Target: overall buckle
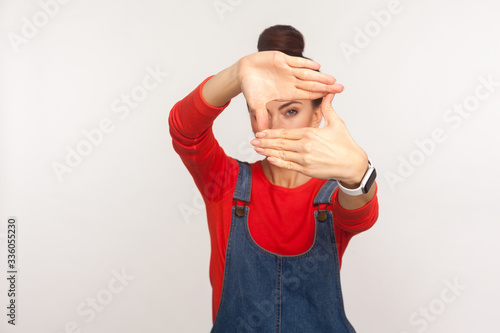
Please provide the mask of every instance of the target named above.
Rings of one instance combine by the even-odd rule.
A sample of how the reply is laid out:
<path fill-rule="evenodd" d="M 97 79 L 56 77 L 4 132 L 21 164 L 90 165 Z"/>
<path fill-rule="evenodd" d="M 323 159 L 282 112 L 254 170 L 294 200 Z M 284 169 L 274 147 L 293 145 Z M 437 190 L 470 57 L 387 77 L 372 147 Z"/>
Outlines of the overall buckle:
<path fill-rule="evenodd" d="M 235 206 L 236 207 L 235 212 L 238 217 L 243 217 L 245 214 L 245 209 L 246 203 L 245 201 L 233 200 L 233 206 Z M 241 203 L 243 204 L 242 206 L 237 203 Z"/>
<path fill-rule="evenodd" d="M 320 222 L 324 222 L 327 218 L 327 210 L 329 205 L 333 205 L 332 204 L 328 204 L 323 203 L 319 204 L 315 204 L 314 206 L 316 206 L 318 212 L 317 217 Z M 320 206 L 322 206 L 322 207 L 320 211 Z"/>

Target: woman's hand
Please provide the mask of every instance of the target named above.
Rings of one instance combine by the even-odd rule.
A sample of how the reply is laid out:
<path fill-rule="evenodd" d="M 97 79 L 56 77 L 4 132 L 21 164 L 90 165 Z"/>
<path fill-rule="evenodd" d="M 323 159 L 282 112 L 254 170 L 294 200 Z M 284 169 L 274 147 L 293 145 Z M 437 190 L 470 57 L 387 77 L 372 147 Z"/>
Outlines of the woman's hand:
<path fill-rule="evenodd" d="M 257 120 L 257 129 L 261 131 L 268 128 L 268 116 L 266 105 L 271 100 L 288 100 L 307 99 L 311 100 L 323 97 L 329 93 L 339 93 L 343 91 L 343 86 L 336 83 L 336 79 L 332 76 L 315 71 L 320 68 L 319 64 L 311 60 L 299 57 L 292 57 L 278 51 L 263 51 L 246 56 L 240 59 L 237 64 L 239 87 L 243 93 L 250 109 L 255 112 Z"/>
<path fill-rule="evenodd" d="M 368 168 L 368 155 L 354 141 L 347 129 L 343 120 L 336 114 L 331 105 L 334 94 L 328 94 L 323 100 L 320 107 L 326 124 L 323 128 L 315 128 L 311 127 L 291 129 L 269 129 L 256 133 L 257 138 L 251 141 L 257 152 L 268 157 L 269 162 L 277 166 L 297 171 L 314 178 L 328 179 L 333 178 L 341 181 L 344 186 L 356 188 L 359 184 Z"/>

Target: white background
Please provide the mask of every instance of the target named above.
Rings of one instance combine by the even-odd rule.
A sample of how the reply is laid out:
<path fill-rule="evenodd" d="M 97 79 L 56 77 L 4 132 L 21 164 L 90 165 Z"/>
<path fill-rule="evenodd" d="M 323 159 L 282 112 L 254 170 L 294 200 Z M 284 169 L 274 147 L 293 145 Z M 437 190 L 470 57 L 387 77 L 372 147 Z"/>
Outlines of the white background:
<path fill-rule="evenodd" d="M 306 47 L 304 54 L 322 64 L 322 71 L 334 75 L 346 88 L 332 103 L 356 142 L 369 154 L 378 171 L 380 214 L 376 226 L 352 240 L 343 258 L 342 281 L 347 315 L 358 332 L 456 332 L 498 332 L 499 264 L 498 164 L 500 87 L 479 88 L 484 97 L 465 117 L 452 112 L 455 104 L 472 103 L 481 77 L 500 83 L 499 1 L 471 0 L 401 0 L 385 26 L 378 24 L 373 13 L 388 9 L 390 1 L 245 1 L 75 0 L 58 5 L 59 10 L 45 22 L 39 1 L 1 0 L 0 5 L 0 269 L 1 332 L 208 332 L 211 327 L 211 288 L 208 275 L 210 248 L 204 207 L 192 179 L 172 147 L 167 121 L 170 108 L 207 77 L 229 66 L 243 56 L 256 51 L 257 37 L 263 29 L 275 24 L 292 24 L 305 35 Z M 214 123 L 214 132 L 228 155 L 248 161 L 260 159 L 249 143 L 252 133 L 243 97 L 239 95 Z M 16 327 L 7 324 L 6 237 L 8 216 L 18 217 L 19 271 Z M 53 166 L 65 162 L 68 152 L 86 140 L 82 131 L 96 129 L 104 118 L 114 127 L 59 181 Z M 141 85 L 149 67 L 169 74 L 124 118 L 113 111 L 112 104 Z M 24 38 L 26 20 L 33 23 L 35 16 L 40 27 L 16 47 L 12 37 Z M 425 155 L 415 142 L 428 142 L 439 128 L 446 139 L 429 145 Z M 91 298 L 104 302 L 94 316 L 89 315 Z M 130 278 L 122 285 L 115 280 L 114 274 L 124 272 Z M 358 50 L 349 56 L 341 50 L 348 44 Z M 370 33 L 363 45 L 359 30 Z M 405 171 L 402 164 L 411 159 L 414 165 Z M 227 4 L 225 12 L 214 8 L 217 3 Z M 463 289 L 451 290 L 448 284 L 458 284 Z"/>

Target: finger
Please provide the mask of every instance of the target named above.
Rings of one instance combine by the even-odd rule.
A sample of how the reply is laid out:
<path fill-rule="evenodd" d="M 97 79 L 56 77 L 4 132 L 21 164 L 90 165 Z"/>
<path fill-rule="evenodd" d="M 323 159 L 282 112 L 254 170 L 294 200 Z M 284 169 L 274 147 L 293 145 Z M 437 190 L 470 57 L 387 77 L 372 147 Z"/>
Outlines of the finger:
<path fill-rule="evenodd" d="M 305 81 L 297 80 L 295 86 L 298 90 L 307 93 L 311 92 L 312 93 L 318 93 L 316 92 L 323 93 L 323 96 L 324 95 L 328 93 L 340 93 L 343 91 L 344 87 L 340 84 L 336 83 L 337 84 L 328 85 L 312 81 Z M 305 93 L 300 93 L 303 94 Z"/>
<path fill-rule="evenodd" d="M 334 91 L 330 91 L 335 94 L 336 93 L 340 93 L 344 91 L 344 86 L 340 84 L 336 84 L 338 83 L 334 84 L 332 90 L 336 90 Z"/>
<path fill-rule="evenodd" d="M 333 94 L 328 94 L 323 100 L 320 107 L 324 118 L 325 120 L 325 126 L 323 127 L 328 127 L 341 120 L 334 110 L 331 104 L 333 99 L 335 95 Z"/>
<path fill-rule="evenodd" d="M 292 151 L 298 152 L 303 151 L 302 143 L 298 140 L 290 139 L 279 138 L 271 139 L 258 138 L 251 141 L 254 146 L 265 149 L 281 150 Z"/>
<path fill-rule="evenodd" d="M 291 99 L 292 100 L 314 100 L 326 96 L 327 92 L 314 92 L 303 90 L 296 90 Z M 282 102 L 286 102 L 290 100 L 286 99 L 275 99 L 275 101 Z"/>
<path fill-rule="evenodd" d="M 302 68 L 292 68 L 291 70 L 293 75 L 300 80 L 317 82 L 325 84 L 332 85 L 336 83 L 336 79 L 332 76 L 325 73 L 319 72 L 313 70 Z"/>
<path fill-rule="evenodd" d="M 296 128 L 290 129 L 284 128 L 282 129 L 267 129 L 263 131 L 259 131 L 256 135 L 257 138 L 275 139 L 277 138 L 293 140 L 297 140 L 303 138 L 305 133 L 306 130 L 307 132 L 307 128 Z"/>
<path fill-rule="evenodd" d="M 296 164 L 301 164 L 303 163 L 303 159 L 302 154 L 295 152 L 281 150 L 267 149 L 258 149 L 256 146 L 256 152 L 262 155 L 269 157 L 274 157 L 279 159 L 283 161 L 290 161 Z"/>
<path fill-rule="evenodd" d="M 277 157 L 273 156 L 272 157 L 268 157 L 267 160 L 271 163 L 277 166 L 288 170 L 292 170 L 300 172 L 304 168 L 300 165 L 290 160 L 283 160 Z"/>
<path fill-rule="evenodd" d="M 257 102 L 247 101 L 250 111 L 252 111 L 255 113 L 257 126 L 257 130 L 260 131 L 266 130 L 268 127 L 268 114 L 266 106 L 266 103 L 261 102 Z"/>
<path fill-rule="evenodd" d="M 301 68 L 307 68 L 315 70 L 320 69 L 321 65 L 318 63 L 309 59 L 304 58 L 300 57 L 289 56 L 285 54 L 285 60 L 288 65 L 292 67 Z"/>

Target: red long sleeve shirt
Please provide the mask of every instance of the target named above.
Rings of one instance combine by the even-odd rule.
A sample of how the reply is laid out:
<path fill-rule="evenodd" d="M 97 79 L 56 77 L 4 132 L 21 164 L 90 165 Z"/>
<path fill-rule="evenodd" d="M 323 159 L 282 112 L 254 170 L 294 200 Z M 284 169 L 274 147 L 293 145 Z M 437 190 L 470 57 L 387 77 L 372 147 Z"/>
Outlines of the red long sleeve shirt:
<path fill-rule="evenodd" d="M 212 131 L 213 120 L 230 104 L 219 107 L 210 106 L 204 99 L 201 92 L 203 85 L 213 76 L 209 76 L 185 98 L 175 104 L 169 115 L 169 128 L 174 149 L 178 154 L 192 176 L 197 187 L 200 191 L 206 206 L 207 219 L 211 242 L 211 253 L 209 274 L 213 290 L 212 305 L 213 322 L 215 320 L 222 290 L 225 262 L 226 246 L 230 229 L 233 197 L 239 167 L 236 160 L 226 154 L 216 140 Z M 308 250 L 314 241 L 315 228 L 313 199 L 327 179 L 312 178 L 306 183 L 294 188 L 286 188 L 272 184 L 265 175 L 261 165 L 261 160 L 250 164 L 252 172 L 251 209 L 248 218 L 249 230 L 256 243 L 271 252 L 287 255 L 299 254 Z M 328 207 L 333 211 L 335 236 L 341 265 L 342 256 L 352 236 L 368 229 L 375 223 L 378 217 L 378 203 L 376 191 L 372 200 L 360 208 L 353 210 L 346 210 L 338 203 L 338 187 L 332 197 L 333 205 Z"/>

